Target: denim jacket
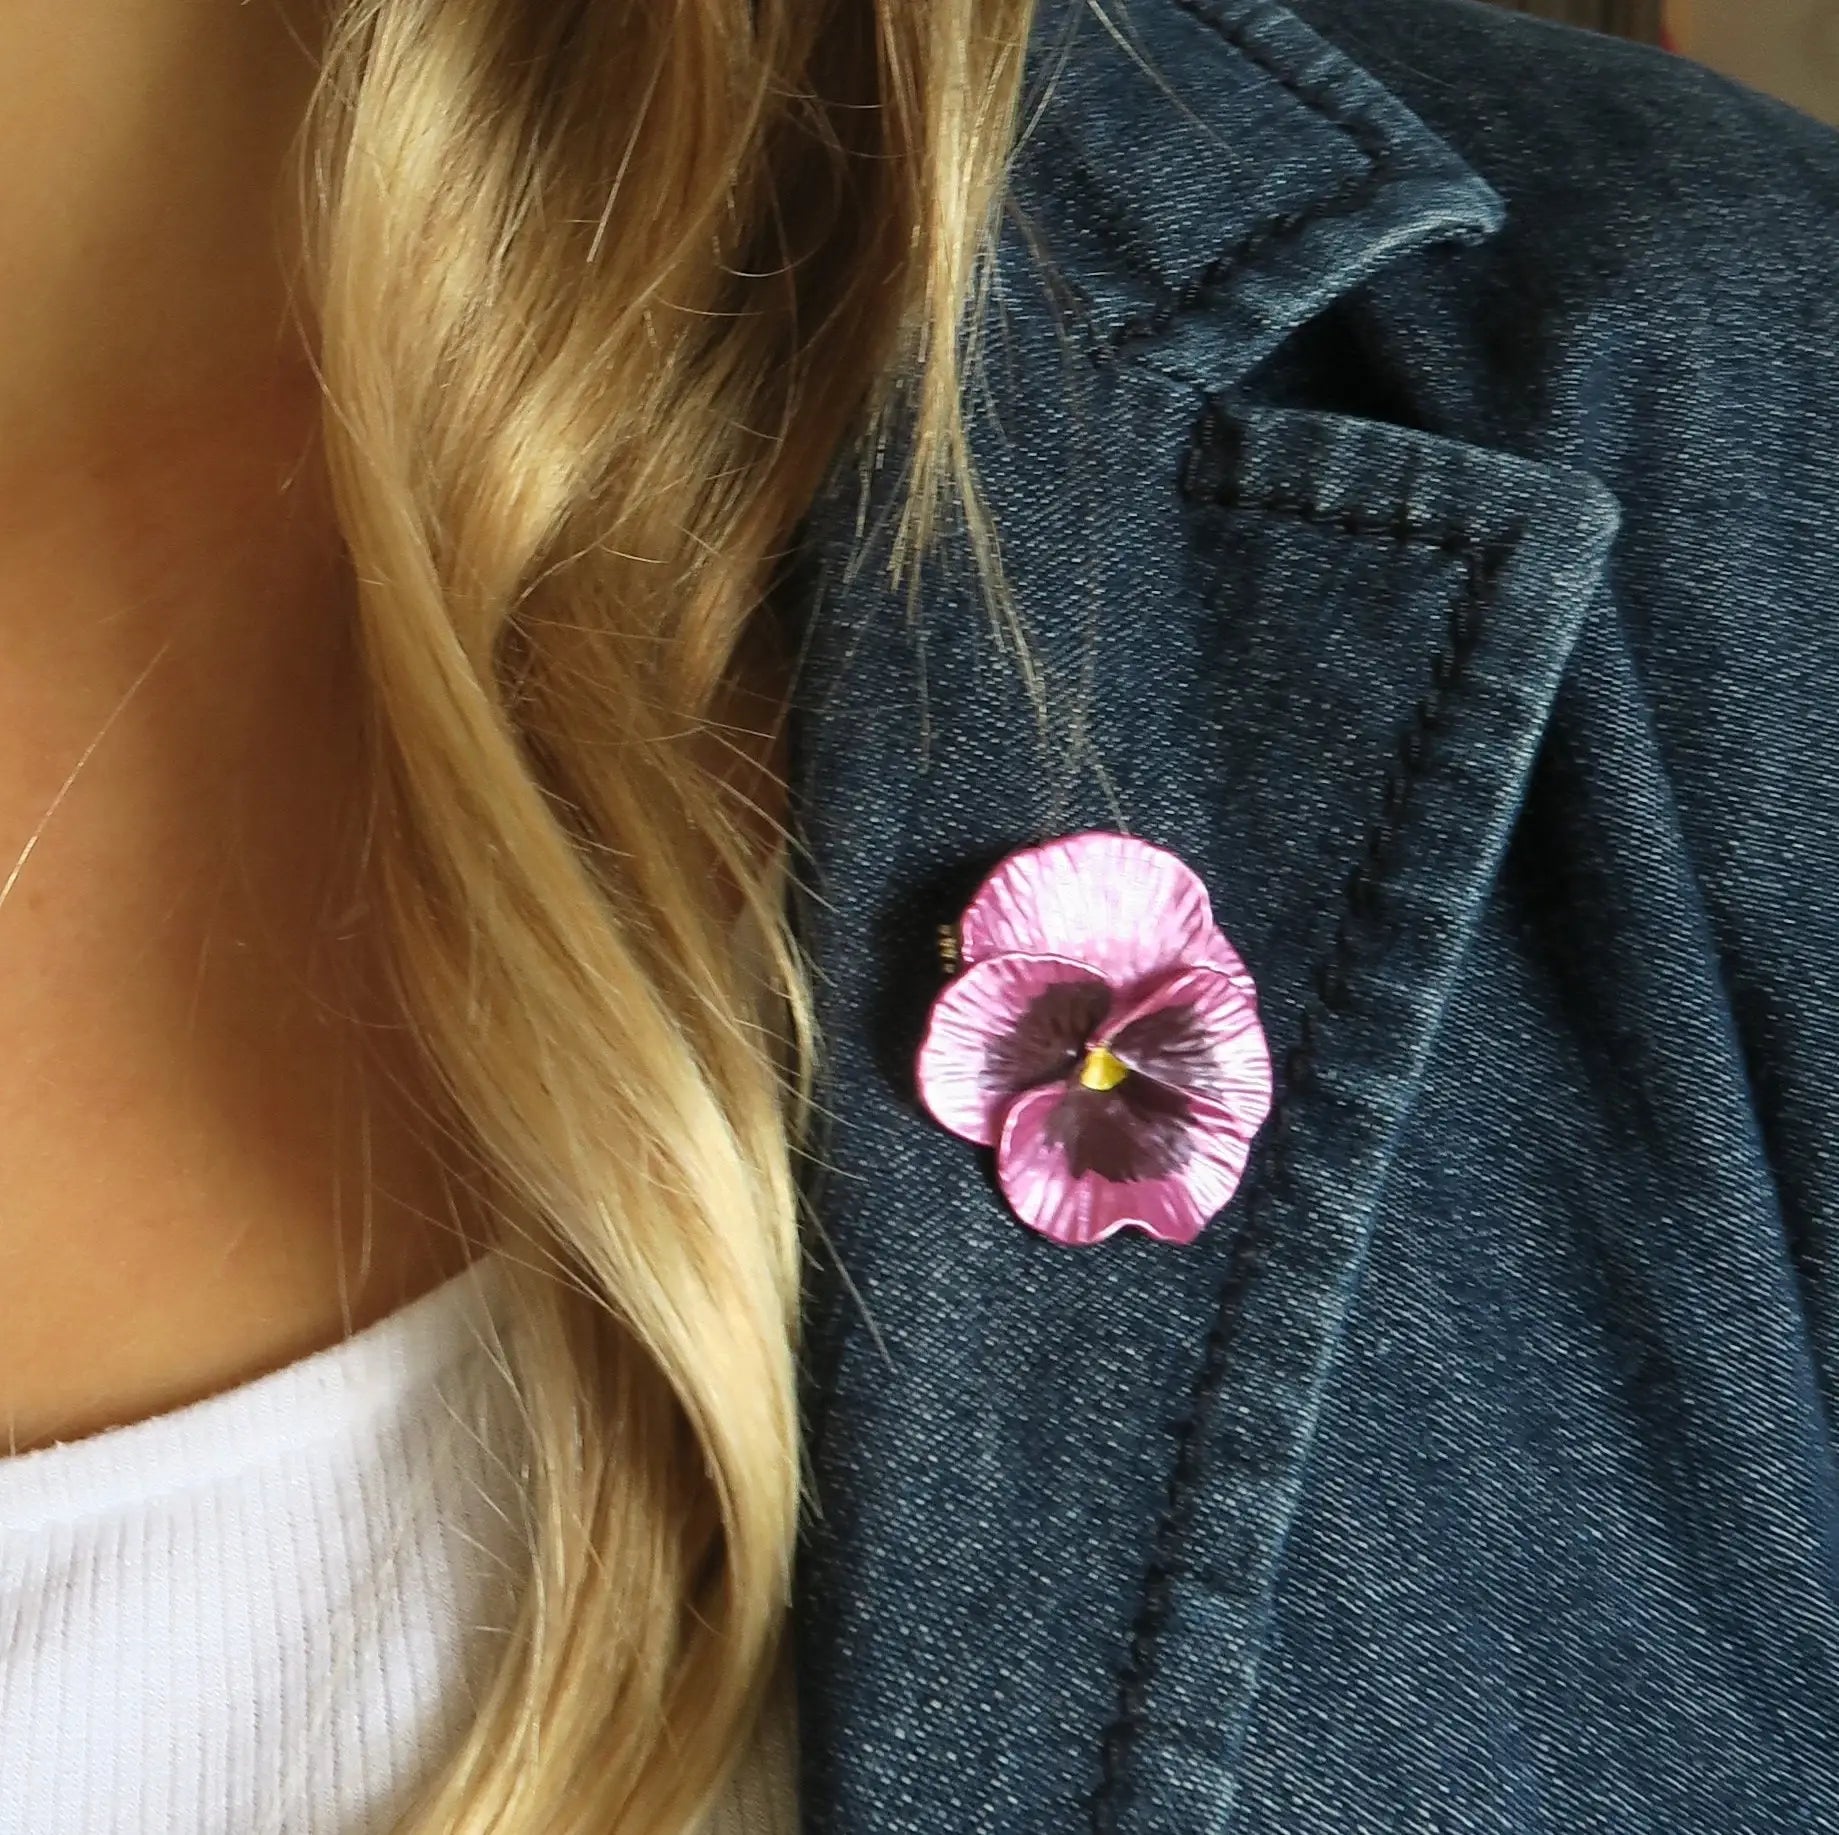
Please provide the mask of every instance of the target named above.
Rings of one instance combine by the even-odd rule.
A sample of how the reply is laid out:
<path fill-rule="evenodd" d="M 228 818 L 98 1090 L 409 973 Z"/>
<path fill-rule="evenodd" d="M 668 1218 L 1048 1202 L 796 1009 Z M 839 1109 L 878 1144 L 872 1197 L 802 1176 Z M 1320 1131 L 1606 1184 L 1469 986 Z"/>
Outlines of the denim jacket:
<path fill-rule="evenodd" d="M 971 438 L 1011 592 L 1058 719 L 1046 743 L 967 561 L 944 553 L 913 600 L 883 565 L 902 476 L 898 440 L 867 477 L 841 466 L 803 540 L 792 788 L 825 1054 L 812 1159 L 804 1364 L 810 1489 L 794 1612 L 803 1827 L 813 1835 L 1328 1835 L 1575 1831 L 1703 1835 L 1839 1829 L 1839 1267 L 1839 135 L 1676 56 L 1454 0 L 1049 0 L 987 315 Z M 992 862 L 1020 845 L 1093 826 L 1139 834 L 1192 864 L 1257 982 L 1276 1095 L 1241 1187 L 1195 1242 L 1176 1247 L 1133 1230 L 1072 1249 L 1017 1223 L 979 1150 L 932 1122 L 914 1094 L 913 1049 L 942 975 L 935 937 Z"/>

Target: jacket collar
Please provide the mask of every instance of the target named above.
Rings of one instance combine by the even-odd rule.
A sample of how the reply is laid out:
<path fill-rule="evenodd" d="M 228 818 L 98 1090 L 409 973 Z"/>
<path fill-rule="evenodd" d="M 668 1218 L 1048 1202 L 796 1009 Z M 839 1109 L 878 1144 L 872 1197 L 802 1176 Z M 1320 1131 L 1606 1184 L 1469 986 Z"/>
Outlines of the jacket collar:
<path fill-rule="evenodd" d="M 1382 267 L 1431 242 L 1487 238 L 1505 219 L 1499 195 L 1344 53 L 1269 0 L 1136 0 L 1129 39 L 1077 0 L 1052 0 L 1033 43 L 1037 108 L 1016 166 L 972 439 L 1019 619 L 1065 723 L 1045 749 L 967 567 L 933 566 L 915 614 L 881 564 L 901 467 L 885 462 L 859 494 L 845 469 L 809 525 L 793 738 L 794 819 L 805 853 L 799 909 L 827 1044 L 813 1163 L 803 1377 L 812 1508 L 801 1547 L 795 1619 L 803 1827 L 814 1835 L 1226 1830 L 1284 1548 L 1366 1252 L 1381 1181 L 1496 870 L 1566 658 L 1597 592 L 1619 510 L 1587 474 L 1382 422 L 1264 405 L 1234 388 L 1285 336 Z M 1119 826 L 1172 847 L 1200 871 L 1255 977 L 1277 1068 L 1277 1102 L 1240 1193 L 1194 1244 L 1178 1249 L 1129 1232 L 1082 1251 L 1041 1240 L 1008 1215 L 980 1151 L 938 1130 L 913 1098 L 910 1057 L 940 973 L 932 939 L 995 858 L 1046 833 Z"/>
<path fill-rule="evenodd" d="M 1243 374 L 1307 319 L 1396 258 L 1428 242 L 1483 239 L 1504 223 L 1504 202 L 1485 180 L 1378 82 L 1283 7 L 1264 0 L 1148 0 L 1100 11 L 1086 0 L 1045 0 L 1031 52 L 1035 81 L 1012 188 L 1018 232 L 1010 253 L 1026 260 L 1043 253 L 1063 282 L 1062 306 L 1092 347 L 1145 355 L 1215 386 Z"/>

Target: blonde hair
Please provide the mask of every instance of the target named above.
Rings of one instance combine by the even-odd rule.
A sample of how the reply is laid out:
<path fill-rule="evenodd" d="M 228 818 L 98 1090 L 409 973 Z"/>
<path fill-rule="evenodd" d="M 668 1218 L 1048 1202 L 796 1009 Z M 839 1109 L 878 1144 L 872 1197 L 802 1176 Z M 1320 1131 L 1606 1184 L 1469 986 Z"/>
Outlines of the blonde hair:
<path fill-rule="evenodd" d="M 973 309 L 1015 126 L 1033 0 L 338 0 L 300 151 L 304 279 L 323 391 L 326 470 L 352 566 L 373 808 L 364 847 L 376 927 L 402 1013 L 508 1266 L 515 1313 L 505 1352 L 531 1430 L 525 1495 L 535 1564 L 473 1721 L 399 1834 L 683 1835 L 716 1799 L 760 1710 L 784 1632 L 803 1486 L 795 1377 L 800 1259 L 794 1152 L 810 1104 L 813 1026 L 783 902 L 784 847 L 754 745 L 738 725 L 748 679 L 771 679 L 761 611 L 802 516 L 848 441 L 910 407 L 914 434 L 902 553 L 922 550 L 948 500 L 977 515 L 960 410 Z M 753 973 L 733 945 L 738 913 L 759 945 Z"/>

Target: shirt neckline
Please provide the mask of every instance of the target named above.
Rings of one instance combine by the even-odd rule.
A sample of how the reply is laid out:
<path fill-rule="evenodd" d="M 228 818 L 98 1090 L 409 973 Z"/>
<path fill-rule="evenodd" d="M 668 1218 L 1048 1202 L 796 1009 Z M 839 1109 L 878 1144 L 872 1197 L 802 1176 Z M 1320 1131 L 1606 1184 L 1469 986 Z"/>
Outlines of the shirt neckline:
<path fill-rule="evenodd" d="M 392 1405 L 401 1403 L 465 1354 L 490 1344 L 504 1323 L 504 1270 L 501 1252 L 488 1248 L 455 1275 L 337 1343 L 218 1393 L 137 1421 L 0 1458 L 0 1536 L 28 1532 L 138 1505 L 224 1477 L 262 1461 L 287 1457 L 302 1447 L 359 1427 Z"/>

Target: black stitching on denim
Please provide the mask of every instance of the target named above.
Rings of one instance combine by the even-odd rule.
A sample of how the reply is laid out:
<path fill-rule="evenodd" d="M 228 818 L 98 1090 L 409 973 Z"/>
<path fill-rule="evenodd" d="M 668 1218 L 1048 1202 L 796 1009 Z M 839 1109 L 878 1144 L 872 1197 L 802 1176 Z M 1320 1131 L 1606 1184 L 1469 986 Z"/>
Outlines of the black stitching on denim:
<path fill-rule="evenodd" d="M 1159 337 L 1180 313 L 1190 309 L 1271 244 L 1299 232 L 1317 219 L 1361 206 L 1377 192 L 1388 171 L 1386 137 L 1365 118 L 1335 113 L 1325 92 L 1308 89 L 1251 40 L 1244 25 L 1223 19 L 1208 0 L 1171 0 L 1176 7 L 1195 18 L 1329 124 L 1345 133 L 1368 163 L 1365 172 L 1301 210 L 1281 213 L 1260 223 L 1215 256 L 1194 278 L 1179 288 L 1164 285 L 1165 297 L 1152 310 L 1125 321 L 1091 350 L 1094 360 L 1104 365 L 1114 361 L 1127 345 Z"/>
<path fill-rule="evenodd" d="M 1322 1036 L 1354 1002 L 1358 969 L 1368 952 L 1367 929 L 1383 917 L 1382 885 L 1415 793 L 1434 754 L 1430 736 L 1444 725 L 1452 703 L 1462 692 L 1498 570 L 1513 544 L 1512 533 L 1491 538 L 1463 524 L 1415 522 L 1402 505 L 1384 515 L 1322 508 L 1282 488 L 1244 497 L 1228 482 L 1204 493 L 1216 503 L 1280 514 L 1462 556 L 1465 587 L 1451 605 L 1445 637 L 1430 661 L 1431 690 L 1418 701 L 1381 790 L 1381 809 L 1347 882 L 1346 902 L 1314 980 L 1315 994 L 1299 1016 L 1297 1042 L 1285 1053 L 1283 1085 L 1258 1150 L 1260 1163 L 1248 1180 L 1243 1214 L 1197 1374 L 1183 1408 L 1170 1424 L 1177 1442 L 1173 1469 L 1144 1570 L 1144 1590 L 1119 1685 L 1119 1708 L 1102 1736 L 1101 1778 L 1090 1802 L 1092 1835 L 1117 1835 L 1119 1786 L 1131 1746 L 1145 1726 L 1144 1696 L 1156 1649 L 1168 1617 L 1171 1587 L 1184 1570 L 1176 1555 L 1190 1523 L 1202 1465 L 1201 1416 L 1217 1397 L 1225 1375 L 1225 1322 L 1266 1256 L 1265 1226 L 1271 1203 L 1295 1193 L 1294 1099 L 1316 1086 Z"/>
<path fill-rule="evenodd" d="M 1338 1014 L 1346 1011 L 1351 997 L 1350 985 L 1347 979 L 1346 964 L 1340 953 L 1331 951 L 1318 970 L 1315 981 L 1321 1003 L 1328 1012 Z"/>
<path fill-rule="evenodd" d="M 1127 274 L 1166 295 L 1173 295 L 1179 290 L 1154 262 L 1144 257 L 1134 246 L 1141 239 L 1142 219 L 1124 200 L 1105 188 L 1086 166 L 1069 160 L 1064 172 L 1064 182 L 1078 194 L 1079 206 L 1111 232 L 1105 243 L 1106 250 L 1120 259 Z"/>
<path fill-rule="evenodd" d="M 1194 478 L 1191 470 L 1181 481 L 1184 495 L 1221 507 L 1265 510 L 1330 527 L 1355 536 L 1382 537 L 1404 545 L 1428 547 L 1456 555 L 1488 546 L 1487 539 L 1467 525 L 1458 523 L 1434 524 L 1402 519 L 1399 512 L 1376 514 L 1353 507 L 1334 509 L 1319 506 L 1302 493 L 1277 487 L 1257 496 L 1247 496 L 1233 483 L 1211 485 Z M 1445 686 L 1438 676 L 1450 677 L 1460 661 L 1456 652 L 1472 647 L 1475 634 L 1466 627 L 1478 615 L 1466 603 L 1457 609 L 1466 623 L 1461 631 L 1452 623 L 1450 648 L 1431 660 L 1433 690 Z"/>

